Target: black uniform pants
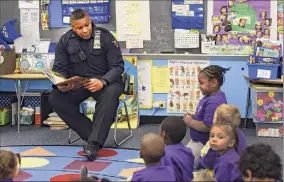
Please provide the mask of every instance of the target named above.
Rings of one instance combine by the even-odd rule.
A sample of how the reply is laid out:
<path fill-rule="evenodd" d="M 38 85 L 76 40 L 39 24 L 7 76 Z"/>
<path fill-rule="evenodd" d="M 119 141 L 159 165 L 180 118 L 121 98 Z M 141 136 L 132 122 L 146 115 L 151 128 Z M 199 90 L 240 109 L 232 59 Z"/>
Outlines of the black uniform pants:
<path fill-rule="evenodd" d="M 82 88 L 74 90 L 67 92 L 61 92 L 57 89 L 54 89 L 51 93 L 49 97 L 49 102 L 61 119 L 83 139 L 83 140 L 94 141 L 100 144 L 103 146 L 108 135 L 111 126 L 114 121 L 119 103 L 119 98 L 122 93 L 123 87 L 122 83 L 116 82 L 106 87 L 100 91 L 92 93 L 86 89 Z M 80 103 L 86 99 L 91 96 L 96 100 L 96 105 L 95 112 L 93 118 L 93 123 L 89 118 L 85 116 L 80 113 L 79 108 Z"/>

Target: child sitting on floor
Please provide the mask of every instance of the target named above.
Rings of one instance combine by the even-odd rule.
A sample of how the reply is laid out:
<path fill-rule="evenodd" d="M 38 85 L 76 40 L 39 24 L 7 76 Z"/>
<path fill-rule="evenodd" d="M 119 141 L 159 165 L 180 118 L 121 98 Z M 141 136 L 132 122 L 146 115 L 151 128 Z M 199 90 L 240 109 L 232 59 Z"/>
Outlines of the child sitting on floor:
<path fill-rule="evenodd" d="M 254 145 L 247 147 L 244 152 L 240 155 L 239 168 L 239 169 L 243 176 L 246 182 L 247 181 L 267 182 L 270 181 L 281 181 L 282 177 L 282 165 L 281 158 L 273 151 L 269 145 L 261 144 L 254 144 Z"/>
<path fill-rule="evenodd" d="M 234 125 L 237 129 L 237 134 L 238 144 L 236 148 L 236 150 L 239 154 L 246 149 L 247 145 L 246 139 L 244 133 L 240 130 L 239 126 L 241 119 L 240 111 L 239 110 L 236 106 L 227 104 L 223 104 L 219 106 L 218 106 L 215 112 L 213 121 L 214 125 L 216 123 L 230 123 Z M 205 156 L 209 150 L 211 152 L 209 142 L 207 142 L 203 149 L 201 151 L 201 157 Z"/>
<path fill-rule="evenodd" d="M 240 173 L 239 172 L 236 164 L 239 160 L 239 155 L 236 151 L 235 148 L 237 144 L 236 128 L 234 125 L 226 123 L 217 123 L 212 126 L 210 133 L 210 138 L 209 140 L 210 148 L 217 153 L 217 157 L 214 152 L 213 159 L 212 158 L 212 153 L 208 152 L 203 158 L 203 167 L 209 171 L 213 169 L 213 177 L 218 181 L 243 181 Z"/>
<path fill-rule="evenodd" d="M 130 180 L 134 182 L 137 181 L 176 181 L 176 178 L 175 173 L 171 166 L 161 166 L 160 163 L 161 158 L 164 156 L 165 152 L 165 145 L 163 139 L 159 135 L 152 133 L 148 133 L 143 136 L 141 140 L 141 146 L 140 153 L 141 159 L 142 157 L 145 163 L 146 167 L 147 168 L 134 172 L 132 179 Z"/>
<path fill-rule="evenodd" d="M 161 158 L 160 164 L 164 166 L 172 166 L 175 171 L 177 177 L 177 181 L 191 181 L 193 178 L 194 157 L 190 148 L 185 147 L 181 142 L 184 137 L 185 137 L 186 133 L 186 126 L 183 120 L 179 117 L 168 117 L 163 120 L 163 121 L 160 126 L 160 135 L 163 138 L 166 145 L 165 152 L 165 156 Z"/>
<path fill-rule="evenodd" d="M 213 123 L 213 118 L 216 108 L 223 103 L 227 103 L 225 94 L 220 89 L 224 82 L 224 75 L 229 69 L 221 67 L 217 65 L 211 65 L 203 69 L 202 69 L 198 75 L 198 79 L 200 88 L 200 90 L 204 96 L 200 101 L 194 115 L 187 113 L 184 116 L 184 122 L 189 126 L 190 130 L 190 135 L 191 139 L 187 146 L 192 149 L 193 154 L 195 158 L 194 165 L 195 166 L 197 165 L 201 150 L 209 139 L 209 135 L 210 129 Z"/>
<path fill-rule="evenodd" d="M 0 150 L 0 181 L 3 182 L 12 182 L 14 177 L 16 177 L 19 172 L 20 164 L 20 155 L 18 154 L 14 154 L 13 152 L 5 150 Z"/>

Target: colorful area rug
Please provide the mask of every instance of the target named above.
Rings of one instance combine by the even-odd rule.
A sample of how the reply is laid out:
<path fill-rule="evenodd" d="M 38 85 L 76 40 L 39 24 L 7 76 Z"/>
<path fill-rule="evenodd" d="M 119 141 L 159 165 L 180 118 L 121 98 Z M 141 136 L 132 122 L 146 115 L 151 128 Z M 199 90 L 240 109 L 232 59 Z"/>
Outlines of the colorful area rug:
<path fill-rule="evenodd" d="M 100 178 L 106 178 L 112 181 L 121 181 L 126 179 L 133 174 L 133 172 L 144 167 L 143 161 L 139 157 L 139 151 L 135 150 L 105 148 L 100 150 L 96 161 L 92 162 L 86 161 L 82 154 L 82 147 L 72 146 L 19 146 L 15 147 L 1 147 L 1 149 L 9 150 L 21 154 L 22 158 L 21 173 L 13 180 L 18 181 L 73 181 L 79 178 L 81 166 L 84 165 L 88 168 L 90 174 L 94 175 Z"/>

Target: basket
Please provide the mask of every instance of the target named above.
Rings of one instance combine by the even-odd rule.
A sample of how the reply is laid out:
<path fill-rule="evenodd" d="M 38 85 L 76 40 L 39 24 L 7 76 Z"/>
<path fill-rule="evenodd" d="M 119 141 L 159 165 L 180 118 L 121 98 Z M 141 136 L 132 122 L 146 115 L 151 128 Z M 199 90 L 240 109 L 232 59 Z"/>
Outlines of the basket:
<path fill-rule="evenodd" d="M 1 110 L 0 113 L 0 125 L 2 126 L 7 124 L 8 122 L 9 124 L 9 115 L 10 111 L 7 109 L 3 109 L 5 110 Z"/>
<path fill-rule="evenodd" d="M 280 66 L 280 64 L 252 64 L 248 63 L 248 73 L 249 79 L 277 79 L 278 77 L 278 70 Z"/>

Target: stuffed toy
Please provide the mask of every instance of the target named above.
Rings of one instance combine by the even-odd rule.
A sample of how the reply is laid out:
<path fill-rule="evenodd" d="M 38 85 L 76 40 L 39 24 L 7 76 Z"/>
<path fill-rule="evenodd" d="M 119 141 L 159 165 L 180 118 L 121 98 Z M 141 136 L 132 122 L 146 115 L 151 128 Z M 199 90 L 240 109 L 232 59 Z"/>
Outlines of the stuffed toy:
<path fill-rule="evenodd" d="M 10 44 L 13 44 L 15 39 L 16 39 L 23 36 L 22 35 L 16 32 L 15 28 L 14 27 L 15 22 L 16 24 L 17 19 L 13 19 L 5 23 L 0 29 L 0 45 L 2 45 L 6 48 L 5 49 L 9 50 L 12 48 L 8 45 Z"/>

